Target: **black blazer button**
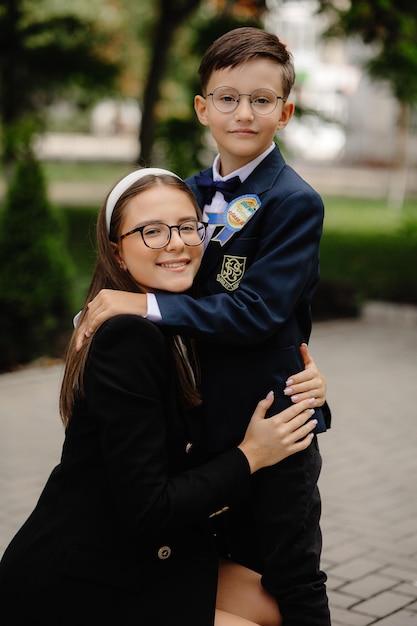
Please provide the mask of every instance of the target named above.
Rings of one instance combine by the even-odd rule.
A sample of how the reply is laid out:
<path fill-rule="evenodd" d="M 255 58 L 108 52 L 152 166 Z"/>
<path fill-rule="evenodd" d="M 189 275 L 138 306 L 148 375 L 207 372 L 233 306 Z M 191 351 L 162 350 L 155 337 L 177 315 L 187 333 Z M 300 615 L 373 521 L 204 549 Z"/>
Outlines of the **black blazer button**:
<path fill-rule="evenodd" d="M 160 547 L 157 553 L 159 559 L 165 560 L 171 556 L 171 548 L 168 546 L 164 546 Z"/>

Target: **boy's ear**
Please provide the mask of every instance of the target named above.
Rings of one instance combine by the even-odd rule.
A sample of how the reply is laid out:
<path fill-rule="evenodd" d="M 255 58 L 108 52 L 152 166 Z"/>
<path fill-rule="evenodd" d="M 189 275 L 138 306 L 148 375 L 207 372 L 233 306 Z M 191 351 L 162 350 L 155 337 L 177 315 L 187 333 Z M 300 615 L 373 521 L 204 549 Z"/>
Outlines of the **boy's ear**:
<path fill-rule="evenodd" d="M 292 117 L 294 113 L 295 107 L 294 102 L 288 101 L 283 104 L 281 116 L 278 122 L 277 126 L 277 130 L 281 130 L 285 128 Z"/>
<path fill-rule="evenodd" d="M 209 125 L 207 117 L 207 102 L 204 97 L 200 95 L 196 95 L 194 99 L 194 108 L 196 112 L 198 118 L 201 124 L 207 126 Z"/>

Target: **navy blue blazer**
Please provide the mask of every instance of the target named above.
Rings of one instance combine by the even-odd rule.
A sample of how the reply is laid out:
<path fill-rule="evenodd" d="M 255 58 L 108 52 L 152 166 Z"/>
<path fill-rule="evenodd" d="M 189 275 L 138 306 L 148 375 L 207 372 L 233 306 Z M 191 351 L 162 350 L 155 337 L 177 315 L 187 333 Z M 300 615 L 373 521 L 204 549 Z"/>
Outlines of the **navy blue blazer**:
<path fill-rule="evenodd" d="M 249 493 L 251 478 L 246 457 L 236 447 L 201 466 L 198 451 L 199 429 L 196 415 L 184 412 L 171 354 L 161 330 L 152 323 L 139 317 L 124 315 L 109 320 L 98 329 L 92 341 L 85 372 L 85 399 L 78 402 L 67 430 L 60 464 L 53 470 L 34 511 L 9 545 L 0 563 L 0 622 L 5 625 L 80 626 L 103 624 L 130 626 L 137 624 L 181 623 L 186 626 L 202 625 L 213 626 L 218 562 L 208 522 L 210 514 L 235 502 Z"/>
<path fill-rule="evenodd" d="M 203 393 L 207 418 L 207 435 L 210 446 L 216 451 L 240 441 L 256 403 L 272 389 L 276 394 L 270 414 L 290 405 L 290 400 L 283 395 L 286 378 L 304 368 L 299 351 L 300 344 L 309 340 L 311 329 L 311 302 L 319 280 L 319 248 L 325 211 L 320 195 L 286 164 L 277 145 L 236 191 L 232 202 L 243 195 L 261 204 L 250 219 L 222 245 L 212 238 L 205 252 L 198 280 L 201 296 L 198 300 L 184 294 L 157 294 L 163 324 L 175 327 L 180 333 L 197 337 L 202 367 Z M 315 432 L 324 432 L 330 425 L 330 411 L 327 404 L 314 414 L 319 422 Z M 202 207 L 202 198 L 193 176 L 187 181 Z"/>

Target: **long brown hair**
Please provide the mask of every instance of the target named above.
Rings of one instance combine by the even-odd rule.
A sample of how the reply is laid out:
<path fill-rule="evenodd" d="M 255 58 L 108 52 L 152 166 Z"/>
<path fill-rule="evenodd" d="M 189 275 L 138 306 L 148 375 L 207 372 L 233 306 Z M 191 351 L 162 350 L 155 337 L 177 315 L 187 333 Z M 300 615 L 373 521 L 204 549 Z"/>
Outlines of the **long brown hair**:
<path fill-rule="evenodd" d="M 187 195 L 195 208 L 197 219 L 202 219 L 201 212 L 193 194 L 187 185 L 174 175 L 162 174 L 157 175 L 149 174 L 132 184 L 119 198 L 112 213 L 109 234 L 106 222 L 106 211 L 107 197 L 98 215 L 96 231 L 97 241 L 97 259 L 90 284 L 78 322 L 82 324 L 87 314 L 87 304 L 103 289 L 109 289 L 141 293 L 141 290 L 128 272 L 120 266 L 115 253 L 114 245 L 118 240 L 126 205 L 131 198 L 155 185 L 176 187 Z M 85 366 L 92 338 L 85 338 L 81 349 L 77 351 L 75 347 L 76 330 L 74 330 L 66 352 L 64 373 L 61 387 L 59 404 L 61 419 L 66 427 L 71 418 L 76 398 L 84 395 L 83 379 Z M 174 335 L 170 340 L 180 383 L 186 404 L 191 407 L 201 403 L 201 397 L 198 390 L 199 374 L 198 362 L 193 341 L 183 340 Z M 184 359 L 184 344 L 188 353 L 188 359 Z"/>

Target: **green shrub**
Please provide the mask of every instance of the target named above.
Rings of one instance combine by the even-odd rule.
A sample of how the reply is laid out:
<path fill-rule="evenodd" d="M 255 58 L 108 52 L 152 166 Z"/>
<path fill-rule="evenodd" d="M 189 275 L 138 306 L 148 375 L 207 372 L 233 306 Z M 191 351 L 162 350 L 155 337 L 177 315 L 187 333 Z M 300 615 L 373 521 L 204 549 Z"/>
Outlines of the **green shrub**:
<path fill-rule="evenodd" d="M 60 211 L 66 216 L 67 228 L 68 248 L 76 268 L 76 281 L 74 281 L 74 313 L 78 312 L 82 306 L 91 280 L 96 258 L 96 223 L 98 212 L 98 208 L 84 207 L 69 207 Z"/>
<path fill-rule="evenodd" d="M 313 311 L 316 317 L 323 319 L 344 316 L 354 316 L 360 313 L 362 303 L 368 300 L 374 300 L 417 305 L 417 228 L 408 227 L 392 232 L 351 232 L 329 231 L 324 234 L 321 245 L 321 280 L 315 297 Z"/>
<path fill-rule="evenodd" d="M 72 281 L 74 269 L 65 245 L 63 216 L 53 210 L 46 198 L 45 184 L 41 167 L 30 151 L 26 151 L 16 164 L 14 175 L 7 190 L 4 209 L 0 216 L 0 371 L 6 371 L 44 355 L 61 356 L 70 332 L 73 311 L 72 296 Z"/>

